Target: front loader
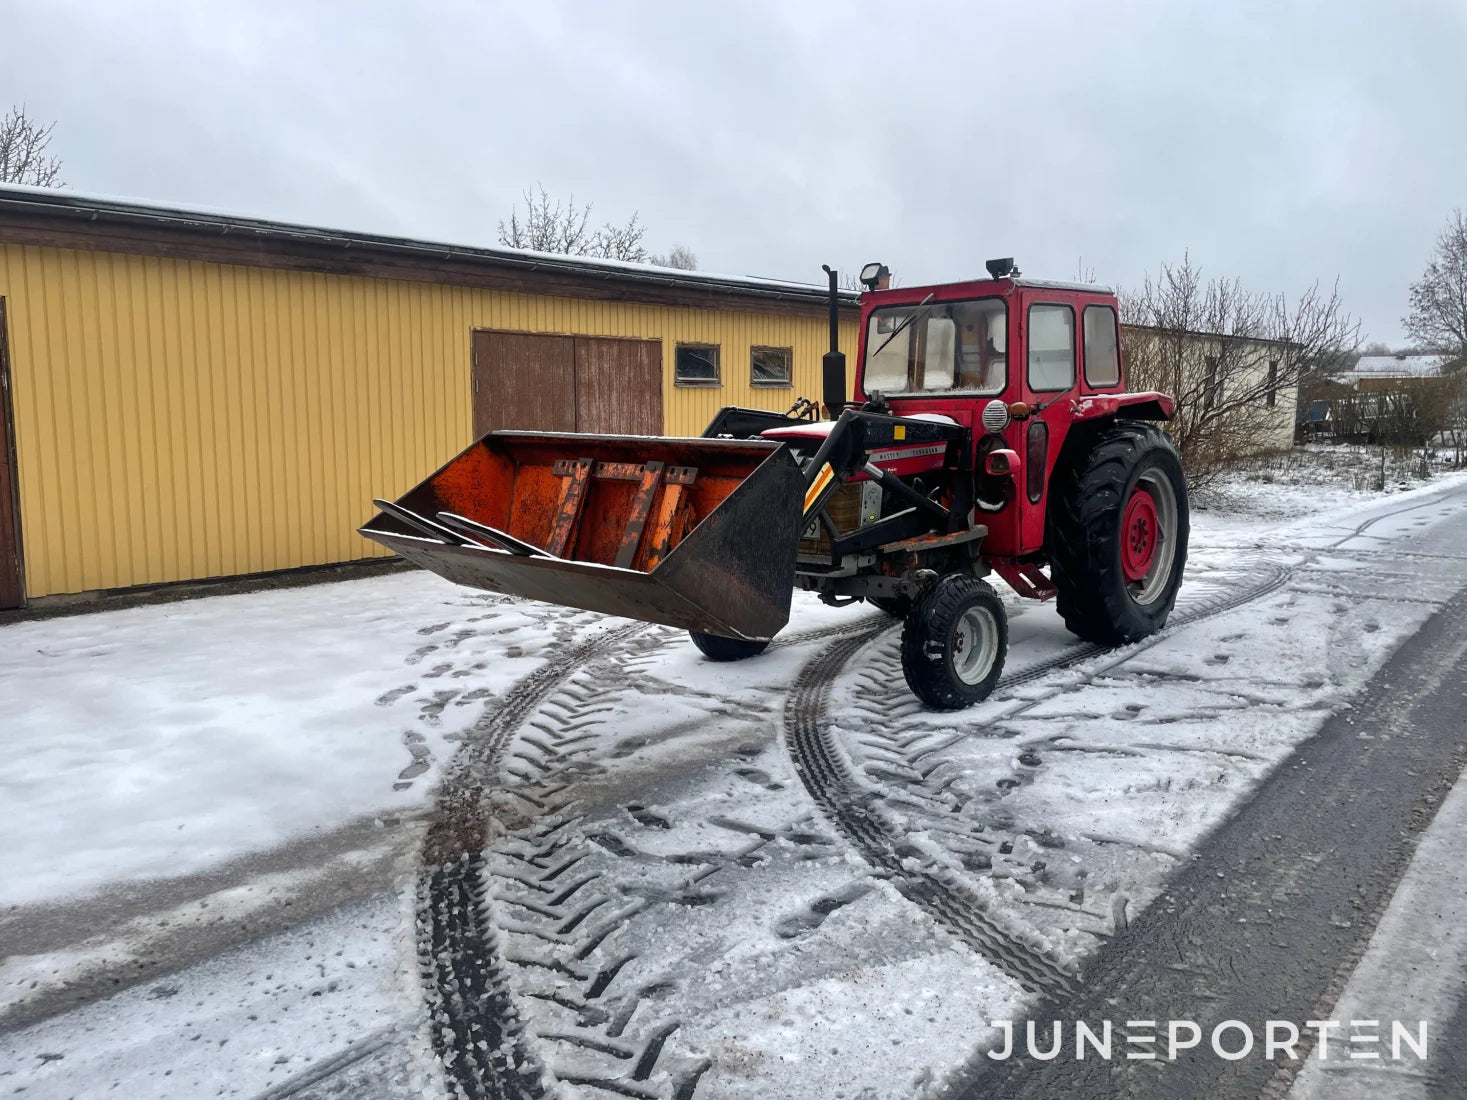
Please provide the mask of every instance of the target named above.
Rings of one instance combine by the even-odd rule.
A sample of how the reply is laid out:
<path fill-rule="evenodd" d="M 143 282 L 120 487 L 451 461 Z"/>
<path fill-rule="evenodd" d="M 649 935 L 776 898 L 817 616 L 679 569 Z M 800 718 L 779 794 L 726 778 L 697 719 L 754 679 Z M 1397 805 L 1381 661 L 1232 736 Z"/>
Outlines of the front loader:
<path fill-rule="evenodd" d="M 710 660 L 735 660 L 759 654 L 788 620 L 793 588 L 807 589 L 834 605 L 868 601 L 903 619 L 902 662 L 908 685 L 927 705 L 949 710 L 986 698 L 1002 672 L 1008 638 L 1004 605 L 984 578 L 994 573 L 1023 598 L 1054 599 L 1069 630 L 1102 645 L 1132 642 L 1161 629 L 1173 607 L 1185 564 L 1188 528 L 1187 492 L 1176 449 L 1155 423 L 1170 418 L 1174 402 L 1163 394 L 1125 390 L 1115 295 L 1100 286 L 1027 280 L 1004 259 L 988 263 L 989 279 L 918 288 L 877 289 L 880 265 L 865 268 L 854 396 L 846 399 L 844 358 L 836 343 L 836 273 L 830 270 L 831 351 L 823 358 L 825 420 L 803 399 L 790 414 L 723 408 L 700 440 L 492 431 L 396 502 L 384 501 L 361 533 L 448 579 L 477 588 L 684 628 Z"/>

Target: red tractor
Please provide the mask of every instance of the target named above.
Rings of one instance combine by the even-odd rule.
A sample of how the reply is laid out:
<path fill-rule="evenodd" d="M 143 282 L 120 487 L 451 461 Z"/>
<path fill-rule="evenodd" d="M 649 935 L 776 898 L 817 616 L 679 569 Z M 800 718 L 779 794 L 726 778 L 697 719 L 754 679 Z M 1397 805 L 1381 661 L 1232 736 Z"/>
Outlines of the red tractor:
<path fill-rule="evenodd" d="M 1102 287 L 1022 279 L 1008 259 L 988 263 L 989 279 L 935 286 L 877 290 L 884 268 L 867 265 L 853 399 L 845 396 L 845 360 L 838 348 L 836 273 L 830 270 L 831 351 L 823 359 L 825 421 L 803 400 L 790 415 L 735 408 L 722 409 L 700 441 L 497 431 L 486 436 L 397 502 L 376 501 L 381 511 L 362 533 L 459 583 L 688 628 L 698 649 L 716 661 L 757 655 L 788 619 L 792 587 L 805 588 L 834 605 L 868 600 L 904 621 L 901 661 L 911 690 L 929 706 L 952 710 L 986 698 L 1001 674 L 1008 636 L 1004 606 L 984 577 L 994 572 L 1024 598 L 1054 598 L 1069 630 L 1087 640 L 1113 646 L 1135 641 L 1161 629 L 1173 607 L 1184 569 L 1189 525 L 1186 486 L 1176 449 L 1156 423 L 1172 416 L 1171 397 L 1125 391 L 1115 295 Z"/>

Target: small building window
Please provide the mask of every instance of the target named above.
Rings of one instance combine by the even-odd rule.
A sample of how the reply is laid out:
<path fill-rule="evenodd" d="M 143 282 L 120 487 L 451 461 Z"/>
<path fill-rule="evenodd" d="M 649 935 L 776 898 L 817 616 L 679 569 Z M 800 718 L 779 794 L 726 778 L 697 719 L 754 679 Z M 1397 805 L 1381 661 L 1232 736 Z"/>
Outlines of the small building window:
<path fill-rule="evenodd" d="M 1115 311 L 1107 306 L 1092 305 L 1086 307 L 1083 314 L 1084 330 L 1084 370 L 1087 383 L 1093 388 L 1107 388 L 1117 385 L 1120 381 L 1118 336 Z"/>
<path fill-rule="evenodd" d="M 1211 355 L 1207 355 L 1204 360 L 1204 370 L 1203 409 L 1207 411 L 1211 410 L 1218 404 L 1221 397 L 1222 386 L 1219 376 L 1219 357 Z"/>
<path fill-rule="evenodd" d="M 1266 406 L 1272 408 L 1277 406 L 1277 393 L 1279 360 L 1269 360 L 1267 380 L 1267 389 L 1265 399 Z"/>
<path fill-rule="evenodd" d="M 719 346 L 703 344 L 677 344 L 675 352 L 675 383 L 679 385 L 702 386 L 721 386 L 719 356 Z"/>
<path fill-rule="evenodd" d="M 1029 311 L 1028 340 L 1028 372 L 1030 388 L 1036 391 L 1063 391 L 1073 386 L 1075 379 L 1075 321 L 1073 308 L 1066 305 L 1032 305 Z"/>
<path fill-rule="evenodd" d="M 751 350 L 751 385 L 758 387 L 788 387 L 792 385 L 792 348 L 755 346 Z"/>

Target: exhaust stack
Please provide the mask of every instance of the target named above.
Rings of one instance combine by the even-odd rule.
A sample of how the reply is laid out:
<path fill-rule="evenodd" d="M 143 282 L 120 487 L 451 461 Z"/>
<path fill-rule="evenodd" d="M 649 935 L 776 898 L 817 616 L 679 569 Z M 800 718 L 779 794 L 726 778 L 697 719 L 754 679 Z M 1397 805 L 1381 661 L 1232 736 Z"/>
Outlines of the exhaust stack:
<path fill-rule="evenodd" d="M 839 305 L 838 272 L 827 265 L 822 266 L 828 277 L 829 351 L 822 357 L 822 400 L 827 416 L 833 419 L 838 418 L 846 403 L 846 360 L 839 347 Z"/>

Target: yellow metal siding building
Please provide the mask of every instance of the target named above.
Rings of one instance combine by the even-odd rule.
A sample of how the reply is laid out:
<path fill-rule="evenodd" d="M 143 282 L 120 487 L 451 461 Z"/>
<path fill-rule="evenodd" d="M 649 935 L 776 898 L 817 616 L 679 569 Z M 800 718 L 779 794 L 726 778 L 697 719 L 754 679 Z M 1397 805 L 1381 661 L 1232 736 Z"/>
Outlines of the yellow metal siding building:
<path fill-rule="evenodd" d="M 349 561 L 387 553 L 355 533 L 378 497 L 396 498 L 472 440 L 472 333 L 484 329 L 660 340 L 664 434 L 698 435 L 721 405 L 784 409 L 799 395 L 818 397 L 828 321 L 818 288 L 614 268 L 540 260 L 534 268 L 510 254 L 455 250 L 438 260 L 430 247 L 362 238 L 144 208 L 104 208 L 102 219 L 80 215 L 99 204 L 73 198 L 59 207 L 27 191 L 0 189 L 0 352 L 9 364 L 13 464 L 26 598 L 248 574 Z M 678 343 L 717 344 L 722 362 L 721 386 L 682 386 L 673 377 Z M 792 348 L 792 385 L 772 388 L 750 384 L 752 346 Z M 854 300 L 843 305 L 842 344 L 855 349 Z"/>

